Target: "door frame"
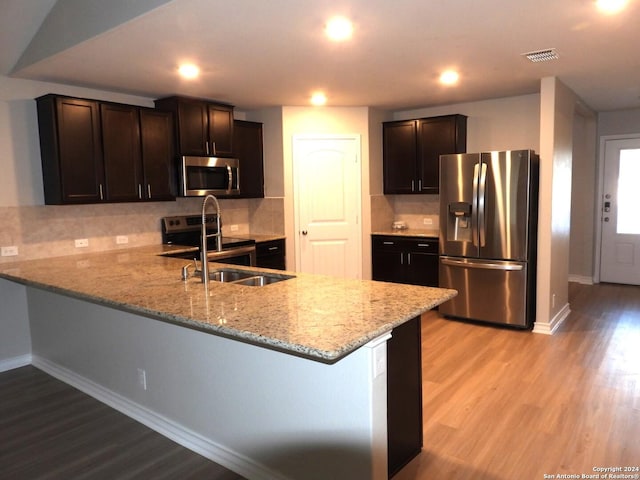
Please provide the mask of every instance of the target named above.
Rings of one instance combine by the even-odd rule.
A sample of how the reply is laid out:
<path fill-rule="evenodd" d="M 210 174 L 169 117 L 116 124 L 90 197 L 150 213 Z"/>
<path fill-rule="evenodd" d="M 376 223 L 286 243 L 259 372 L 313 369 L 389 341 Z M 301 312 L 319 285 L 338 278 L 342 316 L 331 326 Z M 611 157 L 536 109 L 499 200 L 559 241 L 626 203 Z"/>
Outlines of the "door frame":
<path fill-rule="evenodd" d="M 640 133 L 633 134 L 611 135 L 604 135 L 599 137 L 598 177 L 596 200 L 595 216 L 594 220 L 596 227 L 596 235 L 594 253 L 594 283 L 600 283 L 602 244 L 602 214 L 603 206 L 605 159 L 607 141 L 630 140 L 640 139 Z"/>
<path fill-rule="evenodd" d="M 300 188 L 298 180 L 298 176 L 299 170 L 297 165 L 296 150 L 296 142 L 299 140 L 354 140 L 357 144 L 357 150 L 359 170 L 359 174 L 357 180 L 353 186 L 356 191 L 354 193 L 357 201 L 356 208 L 358 212 L 357 233 L 358 237 L 355 242 L 358 246 L 358 276 L 362 279 L 363 264 L 362 233 L 362 182 L 363 178 L 362 165 L 362 136 L 359 134 L 306 134 L 294 134 L 292 137 L 291 152 L 292 164 L 292 173 L 294 200 L 294 230 L 295 234 L 294 239 L 295 263 L 296 271 L 300 271 L 301 259 L 301 243 L 300 238 L 301 232 L 299 212 L 299 200 Z"/>

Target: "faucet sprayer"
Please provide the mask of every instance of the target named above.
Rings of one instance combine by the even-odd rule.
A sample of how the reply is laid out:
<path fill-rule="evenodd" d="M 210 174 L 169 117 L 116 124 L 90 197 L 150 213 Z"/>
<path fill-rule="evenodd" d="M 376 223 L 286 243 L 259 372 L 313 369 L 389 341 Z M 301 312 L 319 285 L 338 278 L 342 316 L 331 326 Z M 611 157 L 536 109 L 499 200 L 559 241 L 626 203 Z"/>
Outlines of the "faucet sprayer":
<path fill-rule="evenodd" d="M 205 286 L 205 292 L 208 292 L 209 272 L 207 257 L 207 239 L 211 237 L 216 237 L 217 250 L 218 252 L 222 251 L 222 242 L 221 219 L 220 207 L 217 198 L 213 195 L 209 194 L 204 199 L 202 205 L 202 213 L 201 254 L 201 268 L 202 280 Z M 207 234 L 206 223 L 206 206 L 209 199 L 213 200 L 216 211 L 216 233 L 211 234 Z"/>

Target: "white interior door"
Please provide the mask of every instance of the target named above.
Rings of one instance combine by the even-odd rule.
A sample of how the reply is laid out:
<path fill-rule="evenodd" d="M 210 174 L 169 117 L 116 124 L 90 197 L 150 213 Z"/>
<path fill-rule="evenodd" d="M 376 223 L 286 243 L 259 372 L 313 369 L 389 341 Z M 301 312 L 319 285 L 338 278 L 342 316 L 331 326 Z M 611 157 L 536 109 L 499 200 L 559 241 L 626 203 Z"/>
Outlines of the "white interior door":
<path fill-rule="evenodd" d="M 640 285 L 640 138 L 629 138 L 625 139 L 610 139 L 605 141 L 604 152 L 604 187 L 602 203 L 602 237 L 600 267 L 600 281 L 607 282 Z"/>
<path fill-rule="evenodd" d="M 325 274 L 347 278 L 361 278 L 362 258 L 360 221 L 361 169 L 359 135 L 333 135 L 329 136 L 293 136 L 293 159 L 297 238 L 296 245 L 296 266 L 298 271 L 309 273 Z"/>

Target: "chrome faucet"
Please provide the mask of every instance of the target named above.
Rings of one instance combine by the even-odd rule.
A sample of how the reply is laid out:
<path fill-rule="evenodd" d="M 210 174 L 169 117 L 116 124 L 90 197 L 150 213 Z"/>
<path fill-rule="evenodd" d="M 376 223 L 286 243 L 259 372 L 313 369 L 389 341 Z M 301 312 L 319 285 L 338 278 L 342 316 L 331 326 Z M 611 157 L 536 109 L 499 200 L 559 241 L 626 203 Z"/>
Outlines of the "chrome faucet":
<path fill-rule="evenodd" d="M 209 271 L 207 257 L 208 257 L 207 244 L 207 238 L 216 236 L 217 252 L 222 251 L 222 242 L 221 219 L 220 207 L 217 198 L 213 195 L 209 194 L 204 199 L 202 205 L 202 217 L 201 250 L 201 268 L 202 280 L 205 286 L 205 291 L 208 291 L 209 275 Z M 209 199 L 213 200 L 216 210 L 216 233 L 211 234 L 207 234 L 206 210 L 206 206 Z"/>

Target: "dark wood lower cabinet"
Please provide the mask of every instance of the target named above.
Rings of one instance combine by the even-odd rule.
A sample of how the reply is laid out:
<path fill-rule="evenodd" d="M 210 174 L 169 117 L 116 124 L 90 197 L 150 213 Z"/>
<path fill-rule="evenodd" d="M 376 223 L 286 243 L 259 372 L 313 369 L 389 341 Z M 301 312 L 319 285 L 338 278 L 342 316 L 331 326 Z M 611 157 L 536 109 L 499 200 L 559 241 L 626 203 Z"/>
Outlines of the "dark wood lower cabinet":
<path fill-rule="evenodd" d="M 286 270 L 285 253 L 285 239 L 277 239 L 263 242 L 258 242 L 256 245 L 256 266 L 263 268 L 268 268 L 282 270 Z"/>
<path fill-rule="evenodd" d="M 387 343 L 387 360 L 388 380 L 387 391 L 388 447 L 388 472 L 390 478 L 394 475 L 421 451 L 423 443 L 422 383 L 421 360 L 421 329 L 420 316 L 409 321 L 392 330 L 392 337 Z"/>
<path fill-rule="evenodd" d="M 398 235 L 372 235 L 372 280 L 437 287 L 439 282 L 438 275 L 439 264 L 438 249 L 438 239 L 429 237 L 414 237 Z"/>

